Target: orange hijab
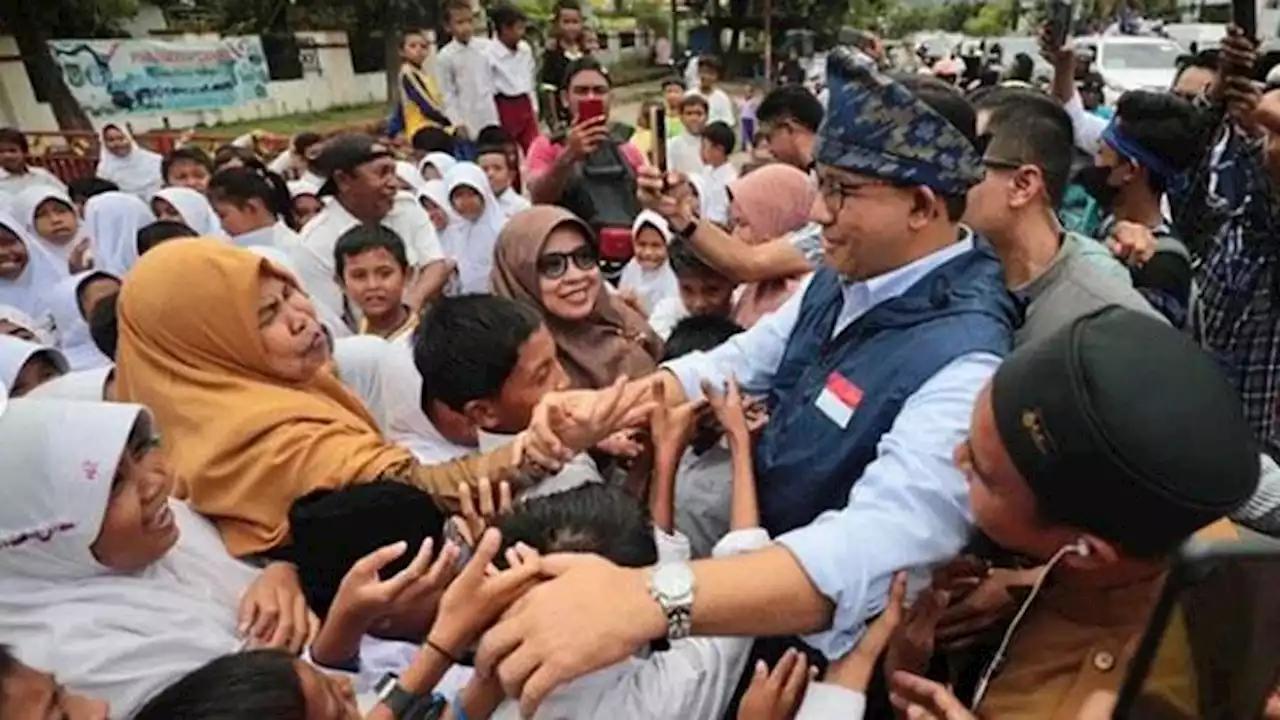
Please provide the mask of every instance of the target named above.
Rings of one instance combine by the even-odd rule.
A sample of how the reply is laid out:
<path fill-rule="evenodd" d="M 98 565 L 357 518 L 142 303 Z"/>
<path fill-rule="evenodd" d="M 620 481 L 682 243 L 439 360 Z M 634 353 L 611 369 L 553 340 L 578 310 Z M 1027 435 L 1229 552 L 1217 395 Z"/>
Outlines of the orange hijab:
<path fill-rule="evenodd" d="M 560 361 L 576 388 L 603 388 L 623 375 L 635 379 L 653 373 L 662 354 L 662 342 L 642 316 L 610 293 L 602 281 L 593 312 L 582 320 L 564 321 L 546 312 L 541 300 L 537 260 L 548 238 L 554 230 L 566 224 L 581 230 L 587 242 L 593 242 L 594 235 L 583 221 L 569 211 L 550 205 L 537 205 L 514 215 L 506 224 L 498 237 L 491 279 L 494 294 L 527 302 L 540 310 L 549 330 L 556 342 Z"/>
<path fill-rule="evenodd" d="M 119 299 L 119 337 L 116 374 L 118 399 L 150 407 L 178 482 L 176 494 L 216 524 L 228 549 L 237 557 L 260 552 L 289 542 L 288 512 L 293 502 L 310 491 L 371 480 L 411 461 L 408 452 L 383 441 L 368 410 L 326 367 L 305 383 L 288 383 L 272 376 L 256 321 L 260 273 L 269 272 L 296 284 L 292 275 L 255 253 L 212 239 L 167 242 L 144 255 L 129 273 Z"/>

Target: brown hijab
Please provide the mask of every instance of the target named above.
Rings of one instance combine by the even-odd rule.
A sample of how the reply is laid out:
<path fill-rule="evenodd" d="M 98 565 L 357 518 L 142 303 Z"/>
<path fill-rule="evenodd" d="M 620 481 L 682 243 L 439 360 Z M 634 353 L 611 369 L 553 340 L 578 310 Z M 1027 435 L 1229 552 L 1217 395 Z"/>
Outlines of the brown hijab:
<path fill-rule="evenodd" d="M 580 230 L 589 243 L 594 241 L 594 235 L 587 224 L 569 211 L 551 205 L 537 205 L 511 217 L 497 239 L 491 282 L 495 295 L 525 301 L 540 309 L 550 332 L 556 341 L 561 362 L 576 388 L 604 388 L 623 375 L 636 378 L 652 373 L 662 353 L 662 343 L 643 317 L 609 292 L 602 284 L 592 313 L 584 319 L 567 321 L 548 313 L 541 300 L 537 260 L 548 238 L 554 230 L 566 224 Z"/>

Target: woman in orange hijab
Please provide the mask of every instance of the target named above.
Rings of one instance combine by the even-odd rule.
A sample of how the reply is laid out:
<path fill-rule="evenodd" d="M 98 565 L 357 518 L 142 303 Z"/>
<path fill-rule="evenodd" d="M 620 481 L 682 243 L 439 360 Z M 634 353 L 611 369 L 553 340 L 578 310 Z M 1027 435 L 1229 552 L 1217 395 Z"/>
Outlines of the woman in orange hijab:
<path fill-rule="evenodd" d="M 733 232 L 747 244 L 754 245 L 799 229 L 807 224 L 817 191 L 806 174 L 792 166 L 780 163 L 773 163 L 759 168 L 730 183 L 728 189 L 731 196 L 730 211 L 735 228 Z M 750 283 L 744 286 L 733 311 L 733 320 L 743 327 L 749 328 L 765 315 L 778 309 L 795 291 L 802 276 Z"/>
<path fill-rule="evenodd" d="M 328 341 L 311 302 L 292 275 L 259 255 L 218 241 L 202 239 L 163 244 L 145 255 L 128 275 L 119 299 L 119 339 L 116 376 L 118 400 L 145 404 L 153 413 L 178 482 L 176 494 L 216 524 L 229 551 L 241 557 L 289 544 L 288 511 L 295 500 L 313 491 L 394 476 L 423 489 L 445 503 L 456 498 L 459 484 L 514 474 L 525 455 L 526 435 L 497 451 L 438 466 L 423 467 L 405 450 L 384 440 L 365 406 L 332 374 Z"/>
<path fill-rule="evenodd" d="M 540 310 L 557 346 L 560 361 L 576 388 L 595 389 L 606 387 L 620 377 L 640 378 L 653 372 L 662 354 L 662 343 L 645 319 L 605 288 L 590 227 L 573 213 L 556 206 L 538 205 L 512 216 L 498 236 L 491 282 L 494 294 L 525 301 Z"/>

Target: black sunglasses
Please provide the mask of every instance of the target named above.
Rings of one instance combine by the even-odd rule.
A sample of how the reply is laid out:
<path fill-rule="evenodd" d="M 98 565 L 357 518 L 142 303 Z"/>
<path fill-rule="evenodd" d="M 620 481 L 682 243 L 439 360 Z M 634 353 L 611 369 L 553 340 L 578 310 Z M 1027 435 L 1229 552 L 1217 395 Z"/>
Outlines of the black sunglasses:
<path fill-rule="evenodd" d="M 570 252 L 554 252 L 544 253 L 538 257 L 536 267 L 539 274 L 549 279 L 558 279 L 566 274 L 571 263 L 580 270 L 587 271 L 597 266 L 597 253 L 592 246 L 585 244 Z"/>

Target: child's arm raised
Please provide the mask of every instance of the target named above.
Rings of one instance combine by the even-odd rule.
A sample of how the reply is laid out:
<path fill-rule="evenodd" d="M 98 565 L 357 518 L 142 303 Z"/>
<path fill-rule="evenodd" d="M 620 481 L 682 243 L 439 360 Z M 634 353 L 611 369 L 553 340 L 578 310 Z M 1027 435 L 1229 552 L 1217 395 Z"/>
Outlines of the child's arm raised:
<path fill-rule="evenodd" d="M 702 383 L 703 393 L 724 430 L 730 448 L 732 469 L 732 494 L 730 520 L 730 530 L 741 530 L 759 527 L 759 513 L 752 454 L 752 435 L 740 389 L 735 378 L 730 376 L 724 394 L 707 382 Z"/>

